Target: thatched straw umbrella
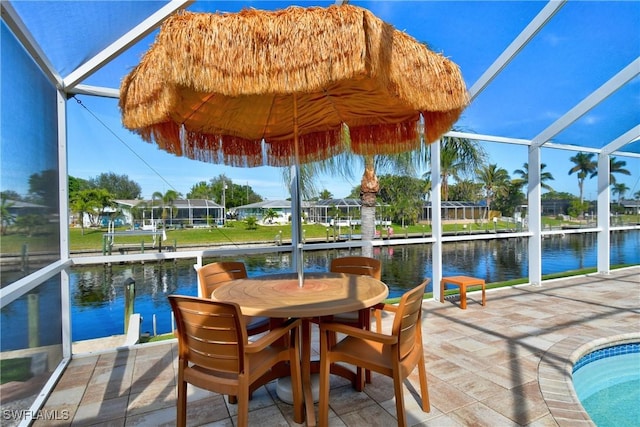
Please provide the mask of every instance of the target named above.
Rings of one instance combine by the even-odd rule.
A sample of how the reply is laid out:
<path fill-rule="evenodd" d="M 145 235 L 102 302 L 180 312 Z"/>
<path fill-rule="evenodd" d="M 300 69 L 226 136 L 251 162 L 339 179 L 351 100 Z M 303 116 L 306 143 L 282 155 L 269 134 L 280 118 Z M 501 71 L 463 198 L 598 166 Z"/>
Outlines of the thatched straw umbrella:
<path fill-rule="evenodd" d="M 365 155 L 398 153 L 418 148 L 422 139 L 430 143 L 449 130 L 467 104 L 468 96 L 460 71 L 454 63 L 381 20 L 365 9 L 349 5 L 321 8 L 291 7 L 281 11 L 246 10 L 233 14 L 178 13 L 165 21 L 156 41 L 137 66 L 121 83 L 120 106 L 124 125 L 168 152 L 194 159 L 236 166 L 285 166 L 325 159 L 346 150 Z"/>
<path fill-rule="evenodd" d="M 368 10 L 349 5 L 324 8 L 291 7 L 281 11 L 246 10 L 234 14 L 178 13 L 165 22 L 155 42 L 139 64 L 122 82 L 120 104 L 124 125 L 169 152 L 195 159 L 237 166 L 287 166 L 295 163 L 295 133 L 297 129 L 299 153 L 298 161 L 302 163 L 328 158 L 346 149 L 365 155 L 397 153 L 417 148 L 420 143 L 418 124 L 421 114 L 424 120 L 426 142 L 431 142 L 450 129 L 467 103 L 467 92 L 458 67 L 451 61 L 377 18 Z M 346 138 L 343 126 L 347 126 L 350 138 Z"/>

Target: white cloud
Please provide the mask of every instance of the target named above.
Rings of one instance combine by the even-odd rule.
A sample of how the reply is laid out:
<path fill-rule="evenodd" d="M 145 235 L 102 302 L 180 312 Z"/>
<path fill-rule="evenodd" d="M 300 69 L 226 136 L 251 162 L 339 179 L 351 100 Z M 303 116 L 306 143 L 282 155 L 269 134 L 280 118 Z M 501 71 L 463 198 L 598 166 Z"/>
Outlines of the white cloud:
<path fill-rule="evenodd" d="M 593 125 L 598 123 L 602 120 L 596 115 L 585 115 L 581 120 L 582 123 L 588 125 Z"/>
<path fill-rule="evenodd" d="M 564 38 L 557 35 L 558 34 L 549 33 L 551 34 L 546 34 L 543 36 L 543 40 L 552 47 L 556 47 L 557 46 L 563 42 Z"/>

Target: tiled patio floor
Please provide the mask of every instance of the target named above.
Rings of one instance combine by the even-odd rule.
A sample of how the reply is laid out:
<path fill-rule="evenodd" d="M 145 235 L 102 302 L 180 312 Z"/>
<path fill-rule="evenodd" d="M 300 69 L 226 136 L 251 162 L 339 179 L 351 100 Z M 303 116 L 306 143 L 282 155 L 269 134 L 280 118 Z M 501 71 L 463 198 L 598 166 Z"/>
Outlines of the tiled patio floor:
<path fill-rule="evenodd" d="M 481 306 L 479 293 L 469 293 L 468 309 L 462 311 L 456 302 L 424 301 L 423 331 L 431 407 L 431 413 L 422 413 L 415 397 L 407 392 L 419 390 L 415 373 L 405 385 L 405 400 L 410 424 L 428 426 L 562 426 L 593 425 L 577 402 L 568 381 L 572 363 L 598 340 L 640 338 L 640 266 L 613 272 L 609 275 L 592 275 L 546 282 L 541 286 L 528 286 L 488 291 L 486 308 Z M 154 426 L 175 424 L 176 342 L 166 342 L 120 349 L 97 355 L 75 356 L 46 403 L 45 410 L 69 410 L 73 425 Z M 331 426 L 388 426 L 396 424 L 392 385 L 389 379 L 375 374 L 363 393 L 355 392 L 343 379 L 335 378 L 331 392 Z M 236 419 L 236 406 L 228 404 L 222 396 L 191 388 L 188 407 L 188 425 L 233 426 Z M 250 405 L 250 424 L 264 426 L 298 425 L 292 422 L 292 408 L 275 397 L 275 381 L 256 391 Z"/>

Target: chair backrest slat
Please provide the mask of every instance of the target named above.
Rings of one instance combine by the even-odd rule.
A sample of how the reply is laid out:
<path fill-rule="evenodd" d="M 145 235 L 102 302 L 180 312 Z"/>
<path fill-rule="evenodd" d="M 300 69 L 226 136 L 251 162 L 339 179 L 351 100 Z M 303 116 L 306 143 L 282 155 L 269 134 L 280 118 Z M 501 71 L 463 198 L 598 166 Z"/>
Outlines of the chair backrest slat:
<path fill-rule="evenodd" d="M 207 264 L 201 267 L 197 270 L 200 289 L 201 293 L 204 298 L 209 298 L 214 290 L 221 285 L 229 281 L 238 279 L 247 278 L 247 273 L 246 268 L 244 263 L 236 261 L 224 261 Z"/>
<path fill-rule="evenodd" d="M 176 321 L 178 338 L 180 349 L 180 357 L 190 363 L 206 369 L 234 373 L 240 373 L 244 371 L 244 347 L 247 340 L 247 334 L 239 306 L 233 303 L 228 303 L 192 297 L 170 295 L 169 298 Z"/>
<path fill-rule="evenodd" d="M 423 283 L 404 294 L 400 300 L 398 310 L 395 316 L 392 330 L 394 335 L 397 335 L 399 340 L 399 356 L 400 360 L 407 356 L 412 350 L 420 338 L 419 334 L 421 333 L 420 328 L 422 303 L 425 289 L 431 279 L 427 279 Z"/>
<path fill-rule="evenodd" d="M 345 257 L 335 258 L 331 260 L 330 270 L 331 272 L 371 276 L 379 281 L 381 278 L 381 264 L 379 260 L 370 257 L 354 256 L 349 256 Z"/>

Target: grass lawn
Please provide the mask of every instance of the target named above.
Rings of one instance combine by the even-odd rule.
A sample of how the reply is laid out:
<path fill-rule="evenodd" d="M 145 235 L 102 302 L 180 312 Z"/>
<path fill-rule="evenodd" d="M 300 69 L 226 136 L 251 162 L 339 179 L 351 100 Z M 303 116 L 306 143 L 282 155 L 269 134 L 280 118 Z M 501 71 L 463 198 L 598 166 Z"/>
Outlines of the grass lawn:
<path fill-rule="evenodd" d="M 220 228 L 168 229 L 166 233 L 167 240 L 163 244 L 172 245 L 176 243 L 178 248 L 188 246 L 201 246 L 244 243 L 273 243 L 280 235 L 283 241 L 291 241 L 291 225 L 262 226 L 258 224 L 256 229 L 248 229 L 247 224 L 241 221 L 228 221 L 227 226 Z M 88 250 L 101 251 L 103 247 L 103 236 L 107 229 L 84 229 L 84 236 L 80 228 L 71 228 L 70 233 L 70 245 L 71 251 Z M 340 230 L 316 224 L 303 224 L 304 239 L 310 239 L 331 240 L 335 234 L 346 234 L 350 231 L 344 226 Z M 495 225 L 491 222 L 466 224 L 466 229 L 462 224 L 448 223 L 443 226 L 443 232 L 470 232 L 493 231 Z M 416 236 L 427 235 L 431 233 L 431 226 L 427 224 L 420 224 L 403 227 L 394 223 L 394 236 L 402 237 L 406 235 Z M 116 236 L 116 244 L 132 244 L 141 245 L 143 241 L 145 248 L 152 248 L 152 236 Z M 513 223 L 497 222 L 497 230 L 514 229 Z M 549 221 L 551 226 L 559 225 L 555 219 Z M 360 234 L 360 229 L 356 227 L 352 234 Z M 386 231 L 382 230 L 382 236 L 387 237 Z M 548 223 L 543 221 L 544 226 Z"/>
<path fill-rule="evenodd" d="M 4 384 L 13 381 L 25 381 L 32 377 L 30 370 L 31 362 L 31 358 L 27 357 L 22 358 L 17 358 L 0 360 L 0 384 Z"/>
<path fill-rule="evenodd" d="M 276 236 L 281 236 L 284 241 L 291 239 L 291 226 L 258 226 L 253 230 L 247 229 L 245 222 L 229 221 L 229 226 L 217 228 L 171 229 L 166 230 L 166 240 L 162 243 L 167 244 L 176 243 L 178 247 L 185 246 L 232 244 L 247 242 L 255 243 L 266 242 L 272 243 L 276 241 Z M 70 245 L 71 251 L 86 250 L 102 250 L 103 244 L 103 236 L 107 229 L 99 228 L 84 229 L 84 235 L 81 229 L 73 227 L 70 231 Z M 151 236 L 118 236 L 114 238 L 116 244 L 140 244 L 144 242 L 145 248 L 151 248 L 153 241 Z M 327 234 L 326 227 L 318 225 L 304 225 L 303 229 L 306 238 L 326 238 Z M 125 227 L 119 231 L 126 231 Z"/>
<path fill-rule="evenodd" d="M 291 241 L 291 225 L 263 226 L 258 225 L 256 229 L 250 230 L 244 222 L 238 221 L 228 221 L 228 226 L 222 228 L 166 229 L 166 239 L 163 243 L 171 245 L 175 242 L 178 247 L 246 243 L 273 243 L 281 236 L 283 241 Z M 92 228 L 83 230 L 73 227 L 70 231 L 70 243 L 71 251 L 86 250 L 102 251 L 103 243 L 103 236 L 107 229 L 102 228 Z M 333 239 L 334 234 L 346 234 L 350 231 L 345 226 L 340 229 L 329 228 L 322 225 L 315 224 L 311 225 L 303 225 L 304 239 L 320 239 L 325 241 Z M 404 227 L 394 224 L 395 237 L 401 237 L 406 234 L 419 235 L 432 233 L 430 225 L 416 225 Z M 116 244 L 132 244 L 141 245 L 143 241 L 145 248 L 151 248 L 153 241 L 151 236 L 117 236 L 115 240 Z M 469 224 L 467 230 L 474 231 L 493 230 L 493 224 Z M 449 224 L 445 226 L 445 231 L 455 232 L 464 230 L 462 225 Z M 360 233 L 359 226 L 353 230 L 354 235 Z M 498 227 L 504 229 L 508 225 L 499 223 Z M 382 231 L 382 236 L 387 237 L 386 231 Z"/>
<path fill-rule="evenodd" d="M 52 240 L 53 233 L 49 234 L 43 233 L 37 234 L 30 236 L 26 236 L 22 233 L 12 233 L 1 236 L 1 253 L 12 253 L 19 254 L 24 250 L 30 253 L 39 252 L 49 252 L 53 251 L 58 252 L 57 241 Z"/>
<path fill-rule="evenodd" d="M 224 228 L 170 229 L 166 231 L 166 239 L 162 244 L 169 245 L 176 244 L 178 248 L 228 244 L 251 243 L 274 243 L 280 236 L 284 242 L 291 241 L 291 225 L 259 226 L 254 229 L 248 229 L 246 223 L 239 221 L 229 221 Z M 52 251 L 52 234 L 57 234 L 57 229 L 27 237 L 22 233 L 10 232 L 2 237 L 2 252 L 19 254 L 26 245 L 30 253 L 41 251 Z M 82 228 L 70 228 L 69 240 L 71 252 L 84 251 L 102 252 L 104 244 L 104 234 L 107 228 Z M 310 225 L 304 224 L 303 228 L 304 238 L 308 240 L 333 240 L 334 233 L 344 235 L 349 232 L 348 228 L 335 229 L 316 224 Z M 491 221 L 482 223 L 469 223 L 465 225 L 456 223 L 447 223 L 442 226 L 445 233 L 452 233 L 494 231 L 494 225 Z M 395 237 L 430 235 L 432 227 L 428 224 L 419 224 L 404 227 L 394 223 L 393 228 Z M 152 250 L 153 240 L 151 236 L 116 236 L 115 244 L 140 245 L 144 244 L 145 249 Z M 558 227 L 562 225 L 585 225 L 584 222 L 571 222 L 558 220 L 554 218 L 543 218 L 543 228 Z M 498 222 L 495 227 L 499 230 L 514 229 L 514 223 Z M 382 229 L 381 234 L 384 238 L 388 237 L 386 231 Z M 357 226 L 352 232 L 359 235 L 360 231 Z M 123 227 L 120 231 L 127 230 Z"/>

